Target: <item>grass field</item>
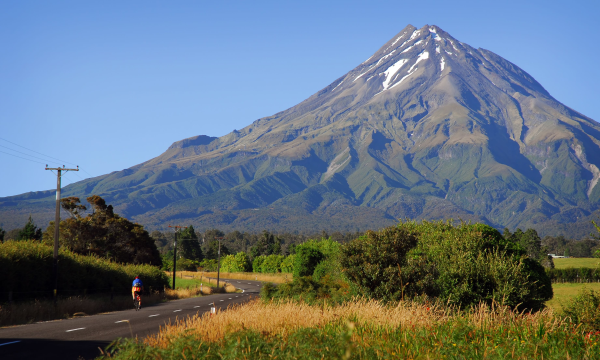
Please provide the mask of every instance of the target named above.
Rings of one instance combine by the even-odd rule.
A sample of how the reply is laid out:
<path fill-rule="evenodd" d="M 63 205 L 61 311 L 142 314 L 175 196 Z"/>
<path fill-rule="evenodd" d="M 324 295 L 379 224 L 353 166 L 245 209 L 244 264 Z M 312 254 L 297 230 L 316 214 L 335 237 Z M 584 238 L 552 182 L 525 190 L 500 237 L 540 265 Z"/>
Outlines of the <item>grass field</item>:
<path fill-rule="evenodd" d="M 576 268 L 586 267 L 589 268 L 595 268 L 599 267 L 600 263 L 600 259 L 596 258 L 556 258 L 553 260 L 556 268 L 559 269 L 571 267 Z"/>
<path fill-rule="evenodd" d="M 551 309 L 531 314 L 514 312 L 506 308 L 491 309 L 483 306 L 465 312 L 428 304 L 402 302 L 396 306 L 386 306 L 378 301 L 357 300 L 348 303 L 331 306 L 327 304 L 313 305 L 294 301 L 274 302 L 255 301 L 231 307 L 226 311 L 196 316 L 161 328 L 160 332 L 141 341 L 126 339 L 115 344 L 110 359 L 276 359 L 467 359 L 600 359 L 599 335 L 582 331 L 568 320 L 556 317 Z"/>
<path fill-rule="evenodd" d="M 553 299 L 547 302 L 546 305 L 553 309 L 555 312 L 560 313 L 562 312 L 562 305 L 566 304 L 570 300 L 574 298 L 581 290 L 585 288 L 596 291 L 600 291 L 600 283 L 566 283 L 562 284 L 558 283 L 553 285 L 554 296 Z"/>
<path fill-rule="evenodd" d="M 201 284 L 205 286 L 215 286 L 215 284 L 209 284 L 208 281 L 201 281 L 200 279 L 196 278 L 181 278 L 177 277 L 175 284 L 177 289 L 190 288 L 199 287 Z M 173 282 L 172 277 L 169 277 L 169 285 L 172 289 L 173 285 Z"/>

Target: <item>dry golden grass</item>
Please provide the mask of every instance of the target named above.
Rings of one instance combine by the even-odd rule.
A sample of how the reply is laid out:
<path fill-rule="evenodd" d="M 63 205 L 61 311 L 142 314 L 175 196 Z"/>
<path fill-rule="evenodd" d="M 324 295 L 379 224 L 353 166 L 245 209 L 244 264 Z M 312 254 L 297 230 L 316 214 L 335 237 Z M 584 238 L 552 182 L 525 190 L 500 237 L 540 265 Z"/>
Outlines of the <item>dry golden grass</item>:
<path fill-rule="evenodd" d="M 200 273 L 191 272 L 182 272 L 183 279 L 197 279 L 198 283 L 193 286 L 190 286 L 185 288 L 165 289 L 165 295 L 166 299 L 171 300 L 183 299 L 192 297 L 208 295 L 219 293 L 232 293 L 239 291 L 236 287 L 223 281 L 220 282 L 219 287 L 206 285 L 207 283 L 216 285 L 216 281 L 209 282 L 209 279 L 203 277 L 202 279 Z"/>
<path fill-rule="evenodd" d="M 77 313 L 83 313 L 80 315 L 91 315 L 106 312 L 133 309 L 132 296 L 116 296 L 111 302 L 110 297 L 87 298 L 73 297 L 65 299 L 59 299 L 55 307 L 53 300 L 38 300 L 30 302 L 16 303 L 0 306 L 0 326 L 5 326 L 68 318 Z M 142 296 L 142 304 L 145 306 L 157 303 L 163 300 L 163 294 L 155 294 Z"/>
<path fill-rule="evenodd" d="M 174 290 L 170 289 L 165 289 L 165 297 L 169 300 L 185 299 L 187 298 L 212 294 L 216 292 L 215 289 L 207 286 L 192 288 L 183 288 Z"/>
<path fill-rule="evenodd" d="M 220 272 L 220 278 L 225 279 L 248 280 L 269 282 L 276 283 L 280 283 L 291 282 L 293 279 L 293 275 L 286 273 L 267 274 L 255 273 L 244 273 L 242 272 L 230 273 Z M 216 278 L 217 276 L 217 272 L 205 272 L 201 273 L 197 273 L 205 277 Z M 211 281 L 214 283 L 214 280 Z"/>
<path fill-rule="evenodd" d="M 226 311 L 212 315 L 207 313 L 194 316 L 162 328 L 158 334 L 147 337 L 145 343 L 154 347 L 166 348 L 172 341 L 181 336 L 192 336 L 203 342 L 212 342 L 223 339 L 226 334 L 245 329 L 250 329 L 266 334 L 286 336 L 297 329 L 309 327 L 321 327 L 334 321 L 351 321 L 355 323 L 373 325 L 384 328 L 395 328 L 401 326 L 431 326 L 454 320 L 459 317 L 476 327 L 482 329 L 518 323 L 539 324 L 549 331 L 561 325 L 561 320 L 553 314 L 552 310 L 546 310 L 532 314 L 521 314 L 513 312 L 507 308 L 499 308 L 491 309 L 483 305 L 468 313 L 463 313 L 433 305 L 423 305 L 405 301 L 394 307 L 386 306 L 377 301 L 357 299 L 357 300 L 336 306 L 317 306 L 291 301 L 265 303 L 257 300 L 245 304 L 232 306 Z"/>

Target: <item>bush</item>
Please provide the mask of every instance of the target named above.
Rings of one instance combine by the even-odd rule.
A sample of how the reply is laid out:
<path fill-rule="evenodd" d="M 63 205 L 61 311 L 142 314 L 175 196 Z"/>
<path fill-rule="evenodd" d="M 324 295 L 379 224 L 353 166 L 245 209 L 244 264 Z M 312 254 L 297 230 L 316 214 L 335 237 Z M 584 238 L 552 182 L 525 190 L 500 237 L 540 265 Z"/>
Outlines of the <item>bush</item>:
<path fill-rule="evenodd" d="M 108 260 L 94 256 L 78 255 L 64 249 L 59 249 L 59 262 L 58 295 L 80 295 L 85 289 L 88 294 L 97 293 L 109 293 L 113 289 L 114 293 L 130 294 L 131 284 L 135 276 L 139 275 L 147 289 L 162 291 L 164 286 L 168 286 L 168 280 L 164 272 L 157 267 L 149 265 L 125 265 L 114 263 Z M 0 245 L 0 288 L 2 292 L 13 291 L 15 298 L 39 298 L 52 295 L 53 285 L 53 248 L 38 241 L 8 241 Z"/>
<path fill-rule="evenodd" d="M 596 268 L 587 268 L 584 267 L 580 268 L 573 268 L 555 269 L 557 268 L 546 269 L 546 273 L 549 278 L 553 281 L 572 282 L 584 282 L 591 281 L 596 282 L 600 280 L 600 269 Z"/>
<path fill-rule="evenodd" d="M 256 257 L 255 257 L 252 263 L 252 268 L 254 273 L 255 272 L 260 273 L 262 269 L 261 267 L 263 262 L 265 261 L 266 257 L 265 255 L 261 255 Z"/>
<path fill-rule="evenodd" d="M 281 266 L 281 272 L 286 273 L 293 273 L 294 263 L 295 254 L 293 254 L 286 257 L 285 258 L 282 262 L 280 268 Z"/>
<path fill-rule="evenodd" d="M 600 331 L 600 291 L 596 292 L 592 290 L 584 289 L 563 309 L 566 316 L 571 318 L 574 323 L 581 324 L 582 330 L 587 331 Z"/>
<path fill-rule="evenodd" d="M 245 252 L 240 252 L 235 255 L 228 255 L 223 258 L 221 264 L 221 272 L 249 272 L 252 267 L 249 257 Z"/>
<path fill-rule="evenodd" d="M 489 304 L 496 303 L 513 307 L 538 309 L 553 296 L 550 280 L 539 262 L 527 257 L 524 249 L 514 242 L 503 238 L 498 231 L 484 224 L 462 224 L 456 228 L 451 222 L 418 222 L 410 221 L 377 232 L 370 232 L 343 247 L 342 268 L 357 293 L 388 301 L 400 299 L 404 296 L 415 297 L 421 295 L 438 298 L 450 304 L 461 306 L 472 306 L 482 302 Z"/>
<path fill-rule="evenodd" d="M 178 259 L 176 264 L 178 272 L 179 271 L 197 271 L 198 266 L 199 262 L 184 258 L 179 258 L 181 259 Z M 171 266 L 172 268 L 172 263 Z"/>
<path fill-rule="evenodd" d="M 263 273 L 277 273 L 281 272 L 281 264 L 284 260 L 284 256 L 278 255 L 268 255 L 261 264 L 260 267 L 260 272 Z"/>
<path fill-rule="evenodd" d="M 217 271 L 218 265 L 217 259 L 203 259 L 198 265 L 198 267 L 204 271 L 215 272 Z"/>
<path fill-rule="evenodd" d="M 402 297 L 402 293 L 407 281 L 407 273 L 401 276 L 400 268 L 406 265 L 406 254 L 417 245 L 417 238 L 415 233 L 400 227 L 389 227 L 378 232 L 367 231 L 364 236 L 352 241 L 342 248 L 342 254 L 341 265 L 346 276 L 351 282 L 355 293 L 378 299 L 389 300 L 396 300 Z"/>
<path fill-rule="evenodd" d="M 294 277 L 312 276 L 315 269 L 319 262 L 325 258 L 324 254 L 318 249 L 305 243 L 300 245 L 296 247 L 296 255 L 294 259 L 294 269 L 293 273 Z"/>
<path fill-rule="evenodd" d="M 319 281 L 314 280 L 310 275 L 303 277 L 295 277 L 291 283 L 285 283 L 277 285 L 265 285 L 261 291 L 261 298 L 266 301 L 273 299 L 293 299 L 305 301 L 309 303 L 323 299 L 327 299 L 329 303 L 336 302 L 340 303 L 351 298 L 348 284 L 344 281 L 326 276 Z"/>

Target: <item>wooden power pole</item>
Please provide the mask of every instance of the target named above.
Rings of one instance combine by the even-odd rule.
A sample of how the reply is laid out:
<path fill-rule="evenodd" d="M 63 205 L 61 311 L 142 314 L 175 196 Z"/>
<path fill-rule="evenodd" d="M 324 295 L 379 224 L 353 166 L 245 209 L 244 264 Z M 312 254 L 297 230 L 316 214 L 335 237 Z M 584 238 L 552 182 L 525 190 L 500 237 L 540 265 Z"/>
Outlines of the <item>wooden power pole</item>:
<path fill-rule="evenodd" d="M 217 275 L 217 288 L 219 287 L 220 275 L 220 264 L 221 246 L 221 240 L 225 239 L 223 238 L 225 237 L 215 237 L 215 239 L 217 239 L 219 243 L 218 252 L 218 256 Z"/>
<path fill-rule="evenodd" d="M 58 260 L 59 238 L 60 212 L 61 188 L 61 180 L 62 172 L 75 171 L 79 171 L 79 166 L 75 169 L 69 169 L 64 167 L 66 166 L 55 168 L 49 168 L 47 164 L 45 170 L 57 170 L 57 180 L 56 201 L 55 218 L 54 241 L 53 266 L 53 275 L 54 285 L 53 292 L 54 300 L 56 303 L 57 297 L 58 269 Z"/>
<path fill-rule="evenodd" d="M 180 229 L 184 229 L 188 227 L 180 226 L 174 226 L 168 225 L 169 228 L 175 228 L 175 234 L 174 247 L 173 276 L 173 290 L 175 290 L 176 274 L 176 270 L 177 250 L 177 237 L 179 230 Z"/>

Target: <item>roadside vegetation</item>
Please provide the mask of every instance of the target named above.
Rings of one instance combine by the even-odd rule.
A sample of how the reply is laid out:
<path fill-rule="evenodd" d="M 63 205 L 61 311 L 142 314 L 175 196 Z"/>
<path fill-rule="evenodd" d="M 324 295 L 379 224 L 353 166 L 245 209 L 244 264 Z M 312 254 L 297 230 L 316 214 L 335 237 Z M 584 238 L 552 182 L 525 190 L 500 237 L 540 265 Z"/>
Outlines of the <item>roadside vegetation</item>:
<path fill-rule="evenodd" d="M 241 306 L 234 306 L 213 316 L 207 313 L 165 327 L 159 334 L 140 341 L 129 339 L 114 342 L 106 354 L 115 359 L 268 359 L 276 358 L 303 359 L 379 359 L 383 358 L 438 359 L 443 358 L 484 359 L 524 359 L 528 358 L 591 359 L 599 357 L 598 336 L 580 329 L 567 319 L 558 317 L 549 309 L 533 313 L 518 313 L 507 307 L 489 307 L 483 304 L 464 310 L 433 304 L 401 301 L 393 305 L 374 300 L 356 299 L 334 306 L 326 302 L 311 305 L 304 302 L 289 300 L 263 302 L 258 300 Z"/>
<path fill-rule="evenodd" d="M 260 300 L 231 308 L 214 316 L 206 315 L 198 316 L 164 327 L 160 333 L 140 341 L 130 339 L 114 342 L 108 353 L 115 358 L 165 359 L 186 358 L 190 359 L 331 358 L 358 359 L 383 358 L 528 358 L 599 358 L 600 350 L 598 344 L 600 293 L 585 290 L 565 305 L 564 313 L 558 313 L 544 304 L 554 296 L 551 283 L 540 260 L 546 260 L 543 247 L 526 246 L 517 238 L 506 236 L 483 224 L 455 224 L 443 222 L 404 222 L 397 226 L 370 232 L 344 245 L 326 239 L 309 241 L 296 247 L 292 263 L 293 281 L 276 284 L 264 284 Z"/>

